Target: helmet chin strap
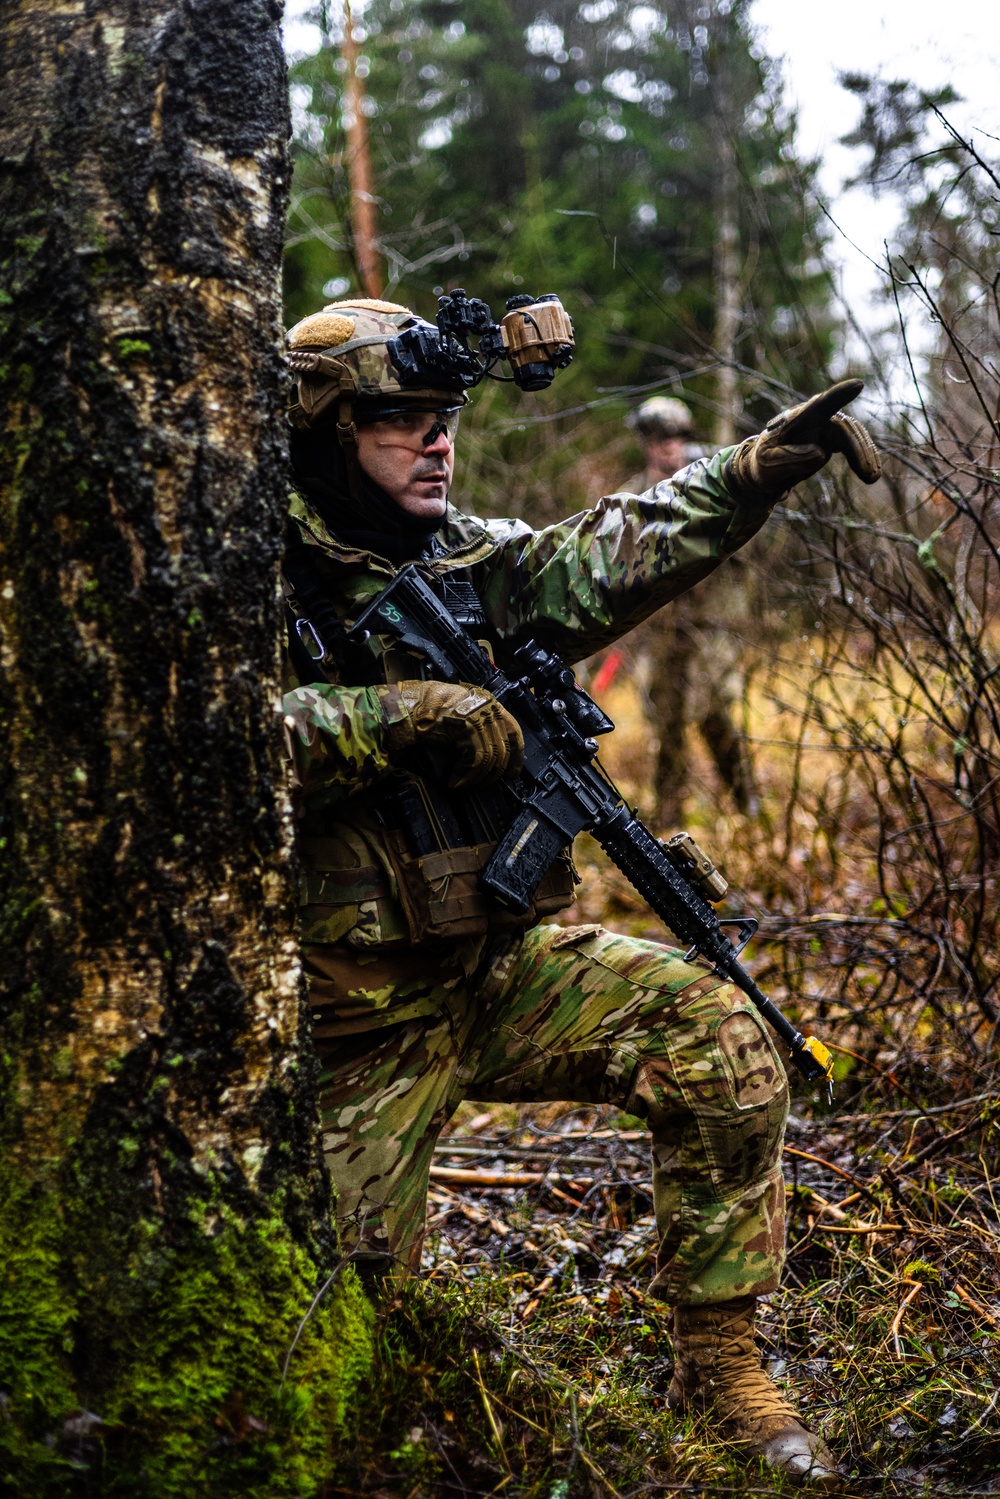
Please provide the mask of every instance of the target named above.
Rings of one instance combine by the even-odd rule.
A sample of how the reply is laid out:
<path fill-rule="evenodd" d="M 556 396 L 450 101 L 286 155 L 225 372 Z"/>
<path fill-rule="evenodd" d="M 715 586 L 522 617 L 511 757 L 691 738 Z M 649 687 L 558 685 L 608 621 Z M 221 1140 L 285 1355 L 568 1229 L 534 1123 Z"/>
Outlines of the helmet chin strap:
<path fill-rule="evenodd" d="M 353 403 L 349 395 L 343 393 L 339 401 L 336 434 L 344 459 L 350 497 L 356 506 L 361 507 L 363 502 L 363 471 L 361 467 L 358 452 L 358 433 L 356 424 L 353 418 Z"/>

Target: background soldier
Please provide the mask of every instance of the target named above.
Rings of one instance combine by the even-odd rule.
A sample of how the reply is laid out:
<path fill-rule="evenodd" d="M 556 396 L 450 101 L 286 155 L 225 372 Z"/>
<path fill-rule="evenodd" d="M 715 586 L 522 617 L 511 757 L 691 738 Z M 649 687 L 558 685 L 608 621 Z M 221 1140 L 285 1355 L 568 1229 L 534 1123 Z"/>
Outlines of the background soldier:
<path fill-rule="evenodd" d="M 637 632 L 633 645 L 642 660 L 642 674 L 658 746 L 653 778 L 658 826 L 673 829 L 684 821 L 684 801 L 690 778 L 687 730 L 692 724 L 698 729 L 721 779 L 740 811 L 754 815 L 760 810 L 751 754 L 740 723 L 745 685 L 746 632 L 750 615 L 748 597 L 750 583 L 743 558 L 734 558 L 724 573 L 715 574 L 678 599 L 670 611 L 658 614 Z M 627 419 L 644 446 L 646 468 L 626 481 L 625 490 L 639 493 L 673 476 L 705 452 L 695 444 L 693 416 L 684 401 L 653 396 Z"/>
<path fill-rule="evenodd" d="M 661 481 L 670 479 L 690 462 L 704 455 L 703 449 L 694 444 L 694 420 L 689 407 L 680 399 L 652 396 L 627 417 L 627 424 L 638 436 L 643 446 L 645 461 L 644 469 L 627 480 L 625 489 L 641 494 Z"/>
<path fill-rule="evenodd" d="M 325 1150 L 337 1191 L 343 1243 L 370 1273 L 419 1265 L 429 1165 L 441 1129 L 461 1100 L 608 1103 L 650 1122 L 658 1247 L 653 1292 L 674 1306 L 671 1405 L 709 1408 L 722 1430 L 785 1472 L 832 1484 L 833 1462 L 763 1372 L 752 1332 L 756 1298 L 777 1287 L 784 1253 L 784 1191 L 779 1160 L 789 1092 L 780 1058 L 744 994 L 672 949 L 587 926 L 564 928 L 539 922 L 572 899 L 571 866 L 557 862 L 523 919 L 500 908 L 476 886 L 500 820 L 495 781 L 520 763 L 520 727 L 487 691 L 431 680 L 423 663 L 382 638 L 352 647 L 338 635 L 406 560 L 419 559 L 453 613 L 504 662 L 514 641 L 534 636 L 573 662 L 603 647 L 709 573 L 758 530 L 778 496 L 840 449 L 858 466 L 877 462 L 868 436 L 848 417 L 816 422 L 813 441 L 789 449 L 767 434 L 691 466 L 681 480 L 638 497 L 621 493 L 538 533 L 516 520 L 480 522 L 447 505 L 463 383 L 431 356 L 425 381 L 401 384 L 386 345 L 403 329 L 418 329 L 433 353 L 438 331 L 392 303 L 339 302 L 297 324 L 288 337 L 298 391 L 291 412 L 295 485 L 285 566 L 290 623 L 286 724 L 296 768 L 304 866 L 303 941 L 320 1059 Z"/>

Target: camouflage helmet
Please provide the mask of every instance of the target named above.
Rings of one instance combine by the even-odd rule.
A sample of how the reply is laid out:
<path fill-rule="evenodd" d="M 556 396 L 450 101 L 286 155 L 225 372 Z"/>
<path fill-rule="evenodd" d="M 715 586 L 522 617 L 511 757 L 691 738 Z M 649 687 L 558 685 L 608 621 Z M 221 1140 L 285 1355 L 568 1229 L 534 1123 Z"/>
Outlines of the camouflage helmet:
<path fill-rule="evenodd" d="M 468 399 L 463 389 L 443 382 L 435 388 L 416 388 L 410 383 L 404 388 L 390 360 L 386 345 L 401 332 L 421 327 L 436 336 L 437 329 L 400 304 L 373 299 L 357 298 L 335 302 L 298 322 L 287 334 L 288 363 L 295 380 L 295 394 L 288 414 L 294 426 L 308 428 L 323 411 L 339 400 L 342 422 L 355 401 L 396 404 L 402 402 L 441 401 L 443 395 L 451 405 L 464 405 Z"/>
<path fill-rule="evenodd" d="M 642 439 L 653 440 L 691 436 L 694 430 L 694 423 L 691 411 L 685 403 L 675 398 L 653 397 L 644 402 L 628 417 L 628 424 Z"/>

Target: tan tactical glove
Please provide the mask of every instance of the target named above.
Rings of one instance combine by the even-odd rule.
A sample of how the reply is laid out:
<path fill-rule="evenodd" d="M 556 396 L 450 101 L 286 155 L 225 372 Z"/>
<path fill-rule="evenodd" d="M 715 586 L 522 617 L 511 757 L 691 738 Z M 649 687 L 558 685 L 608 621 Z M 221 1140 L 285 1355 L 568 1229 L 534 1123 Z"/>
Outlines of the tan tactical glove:
<path fill-rule="evenodd" d="M 467 684 L 452 684 L 435 681 L 407 680 L 375 689 L 381 698 L 388 725 L 390 754 L 402 754 L 422 743 L 435 744 L 456 752 L 456 768 L 448 783 L 455 788 L 497 780 L 504 772 L 518 773 L 523 763 L 523 737 L 515 718 L 485 689 Z"/>
<path fill-rule="evenodd" d="M 839 383 L 809 400 L 772 417 L 761 434 L 742 443 L 727 462 L 723 475 L 728 488 L 738 498 L 774 500 L 823 467 L 834 453 L 843 453 L 852 471 L 867 484 L 873 484 L 881 475 L 881 460 L 870 434 L 856 418 L 839 414 L 842 407 L 854 400 L 864 387 L 860 378 Z"/>

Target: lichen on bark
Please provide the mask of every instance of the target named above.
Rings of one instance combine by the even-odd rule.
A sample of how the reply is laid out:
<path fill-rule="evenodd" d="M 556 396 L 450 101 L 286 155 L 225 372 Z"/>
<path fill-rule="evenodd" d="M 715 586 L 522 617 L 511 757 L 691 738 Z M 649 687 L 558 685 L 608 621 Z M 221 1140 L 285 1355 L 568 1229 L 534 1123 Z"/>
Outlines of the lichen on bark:
<path fill-rule="evenodd" d="M 0 20 L 0 742 L 0 1469 L 21 1493 L 133 1493 L 163 1494 L 306 1494 L 320 1482 L 353 1385 L 370 1354 L 367 1310 L 349 1268 L 336 1276 L 304 1327 L 282 1382 L 285 1353 L 338 1258 L 319 1148 L 293 908 L 290 812 L 277 735 L 279 609 L 276 576 L 285 488 L 277 278 L 287 183 L 287 104 L 276 5 L 256 0 L 77 0 L 9 0 Z"/>

